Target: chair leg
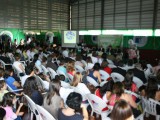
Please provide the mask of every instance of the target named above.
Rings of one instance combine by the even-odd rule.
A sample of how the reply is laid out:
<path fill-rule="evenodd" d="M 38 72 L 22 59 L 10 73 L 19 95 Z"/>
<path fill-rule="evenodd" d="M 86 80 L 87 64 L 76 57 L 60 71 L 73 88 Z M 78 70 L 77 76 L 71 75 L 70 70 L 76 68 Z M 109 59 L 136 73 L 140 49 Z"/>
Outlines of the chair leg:
<path fill-rule="evenodd" d="M 91 116 L 93 116 L 93 111 L 92 109 Z"/>

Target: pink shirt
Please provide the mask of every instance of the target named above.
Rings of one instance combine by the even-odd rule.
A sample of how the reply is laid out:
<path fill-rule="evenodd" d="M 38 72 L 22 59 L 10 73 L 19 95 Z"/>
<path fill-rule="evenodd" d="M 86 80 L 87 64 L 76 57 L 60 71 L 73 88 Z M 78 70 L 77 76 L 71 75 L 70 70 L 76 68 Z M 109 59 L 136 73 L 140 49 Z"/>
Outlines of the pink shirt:
<path fill-rule="evenodd" d="M 6 120 L 13 120 L 17 118 L 17 115 L 13 112 L 12 107 L 8 106 L 4 107 L 4 108 L 6 111 Z"/>

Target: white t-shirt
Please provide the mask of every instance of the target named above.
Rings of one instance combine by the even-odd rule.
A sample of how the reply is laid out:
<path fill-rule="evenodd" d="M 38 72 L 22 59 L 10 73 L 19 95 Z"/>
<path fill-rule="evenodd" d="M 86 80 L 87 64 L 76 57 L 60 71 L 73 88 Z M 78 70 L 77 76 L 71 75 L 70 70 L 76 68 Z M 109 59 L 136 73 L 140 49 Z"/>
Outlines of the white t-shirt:
<path fill-rule="evenodd" d="M 22 63 L 18 62 L 20 61 L 15 61 L 13 64 L 13 66 L 17 69 L 19 73 L 23 73 L 22 69 L 20 69 L 19 65 L 22 65 L 23 67 Z"/>
<path fill-rule="evenodd" d="M 26 76 L 21 77 L 21 86 L 23 87 L 25 82 L 28 77 L 31 77 L 28 75 L 24 75 Z"/>

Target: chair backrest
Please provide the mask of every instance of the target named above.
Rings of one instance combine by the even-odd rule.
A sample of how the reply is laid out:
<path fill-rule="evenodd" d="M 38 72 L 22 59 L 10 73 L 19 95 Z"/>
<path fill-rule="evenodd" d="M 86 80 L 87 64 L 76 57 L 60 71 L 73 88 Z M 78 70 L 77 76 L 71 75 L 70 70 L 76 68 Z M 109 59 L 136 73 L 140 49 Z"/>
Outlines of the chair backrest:
<path fill-rule="evenodd" d="M 141 99 L 141 96 L 129 90 L 125 90 L 124 92 L 128 94 L 133 95 L 137 98 Z"/>
<path fill-rule="evenodd" d="M 38 70 L 39 72 L 43 72 L 43 70 L 41 66 L 35 64 L 35 66 Z"/>
<path fill-rule="evenodd" d="M 101 74 L 101 79 L 106 80 L 111 76 L 106 72 L 103 70 L 99 70 L 100 76 Z"/>
<path fill-rule="evenodd" d="M 96 87 L 100 85 L 92 78 L 88 76 L 87 77 L 87 81 L 91 84 Z"/>
<path fill-rule="evenodd" d="M 42 80 L 39 76 L 35 75 L 36 79 L 40 81 L 41 84 L 44 89 L 49 90 L 49 82 L 45 81 Z M 45 84 L 45 82 L 46 82 L 46 83 Z"/>
<path fill-rule="evenodd" d="M 24 96 L 27 101 L 28 107 L 30 108 L 31 114 L 34 114 L 36 116 L 36 120 L 42 120 L 40 117 L 40 115 L 37 109 L 36 105 L 29 96 L 28 96 L 24 94 Z M 34 119 L 32 117 L 34 116 L 32 115 L 31 116 L 31 120 Z"/>
<path fill-rule="evenodd" d="M 108 64 L 110 64 L 114 65 L 113 61 L 109 59 L 107 59 Z"/>
<path fill-rule="evenodd" d="M 113 64 L 108 64 L 108 67 L 111 68 L 115 68 L 118 67 Z"/>
<path fill-rule="evenodd" d="M 48 71 L 46 67 L 43 65 L 41 65 L 41 67 L 43 71 L 44 74 L 47 75 L 48 75 Z"/>
<path fill-rule="evenodd" d="M 77 65 L 75 65 L 75 67 L 76 71 L 82 73 L 84 70 L 81 66 Z"/>
<path fill-rule="evenodd" d="M 59 81 L 61 82 L 61 86 L 65 88 L 70 88 L 70 84 L 64 81 Z"/>
<path fill-rule="evenodd" d="M 107 105 L 102 99 L 97 96 L 93 94 L 87 94 L 86 97 L 87 98 L 90 105 L 91 105 L 92 111 L 98 114 L 101 114 L 102 110 L 107 107 Z"/>
<path fill-rule="evenodd" d="M 80 61 L 85 65 L 85 68 L 87 66 L 87 62 L 83 60 Z"/>
<path fill-rule="evenodd" d="M 43 120 L 56 120 L 50 113 L 41 106 L 37 105 L 36 104 L 37 109 L 40 114 L 40 116 L 42 119 Z"/>
<path fill-rule="evenodd" d="M 116 82 L 120 82 L 124 81 L 124 76 L 121 75 L 121 74 L 114 72 L 110 74 L 112 75 L 111 76 L 115 83 Z"/>
<path fill-rule="evenodd" d="M 85 70 L 89 70 L 93 68 L 94 64 L 92 63 L 88 63 L 85 69 Z"/>
<path fill-rule="evenodd" d="M 54 79 L 57 74 L 53 69 L 48 67 L 49 68 L 47 68 L 49 73 L 51 77 L 51 79 Z"/>
<path fill-rule="evenodd" d="M 134 76 L 133 78 L 133 82 L 136 84 L 137 88 L 138 88 L 143 85 L 143 83 L 139 78 Z"/>
<path fill-rule="evenodd" d="M 73 75 L 72 75 L 68 73 L 67 74 L 67 75 L 69 79 L 70 82 L 74 81 L 73 80 Z"/>
<path fill-rule="evenodd" d="M 156 101 L 152 99 L 151 98 L 147 99 L 143 97 L 142 99 L 142 103 L 144 104 L 142 104 L 144 111 L 152 115 L 157 116 L 157 112 L 156 107 L 158 104 L 160 107 L 160 102 Z"/>
<path fill-rule="evenodd" d="M 97 63 L 98 62 L 98 58 L 92 56 L 91 59 L 93 64 Z"/>

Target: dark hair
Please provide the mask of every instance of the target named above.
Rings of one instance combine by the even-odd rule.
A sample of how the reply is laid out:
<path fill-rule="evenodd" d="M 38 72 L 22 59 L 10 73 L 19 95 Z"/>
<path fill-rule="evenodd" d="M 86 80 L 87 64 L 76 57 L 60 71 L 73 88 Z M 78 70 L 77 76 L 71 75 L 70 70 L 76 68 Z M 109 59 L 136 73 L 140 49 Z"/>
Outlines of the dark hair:
<path fill-rule="evenodd" d="M 0 91 L 4 86 L 6 84 L 4 80 L 0 80 Z"/>
<path fill-rule="evenodd" d="M 15 60 L 18 61 L 21 57 L 19 53 L 15 53 Z"/>
<path fill-rule="evenodd" d="M 4 108 L 0 107 L 0 120 L 4 120 L 5 115 L 6 117 L 6 112 Z"/>
<path fill-rule="evenodd" d="M 9 93 L 5 93 L 3 97 L 2 104 L 3 107 L 9 106 L 13 106 L 13 100 L 16 95 L 16 94 L 12 92 L 7 92 Z"/>
<path fill-rule="evenodd" d="M 131 108 L 129 104 L 124 100 L 119 100 L 119 101 L 115 103 L 117 104 L 115 104 L 111 114 L 111 120 L 125 120 L 133 115 L 132 109 Z"/>
<path fill-rule="evenodd" d="M 7 78 L 10 76 L 11 72 L 15 72 L 14 71 L 13 69 L 7 69 L 6 68 L 4 77 Z"/>
<path fill-rule="evenodd" d="M 123 84 L 120 82 L 116 82 L 113 86 L 113 93 L 117 95 L 119 98 L 122 94 L 123 92 L 124 94 Z"/>
<path fill-rule="evenodd" d="M 112 92 L 113 87 L 114 83 L 114 81 L 113 80 L 109 80 L 108 82 L 103 85 L 100 89 L 100 95 L 102 96 L 108 91 Z"/>
<path fill-rule="evenodd" d="M 125 77 L 124 84 L 125 89 L 130 90 L 133 82 L 133 78 L 134 74 L 132 70 L 128 70 Z"/>
<path fill-rule="evenodd" d="M 3 77 L 4 76 L 4 72 L 5 73 L 3 68 L 0 68 L 0 77 Z"/>
<path fill-rule="evenodd" d="M 108 64 L 107 60 L 103 60 L 101 64 L 101 68 L 103 69 L 107 67 L 108 65 Z"/>
<path fill-rule="evenodd" d="M 71 92 L 67 98 L 66 102 L 67 106 L 73 109 L 78 110 L 80 109 L 81 101 L 82 103 L 82 98 L 81 94 L 74 92 L 72 92 L 72 94 Z"/>
<path fill-rule="evenodd" d="M 49 86 L 49 90 L 47 94 L 48 105 L 52 104 L 52 98 L 55 94 L 59 95 L 60 83 L 60 81 L 55 81 L 53 82 L 54 81 L 50 82 Z"/>
<path fill-rule="evenodd" d="M 94 70 L 99 70 L 100 68 L 100 64 L 99 63 L 95 63 L 93 67 Z"/>
<path fill-rule="evenodd" d="M 103 53 L 101 57 L 102 58 L 104 59 L 102 60 L 106 60 L 107 58 L 107 53 Z"/>
<path fill-rule="evenodd" d="M 34 63 L 38 60 L 39 56 L 40 55 L 36 54 L 34 56 L 33 63 Z"/>
<path fill-rule="evenodd" d="M 36 78 L 32 76 L 33 77 L 28 77 L 25 82 L 23 87 L 24 93 L 28 95 L 28 96 L 32 96 L 31 95 L 34 90 L 38 90 L 38 86 L 36 80 Z"/>
<path fill-rule="evenodd" d="M 146 94 L 147 98 L 150 98 L 155 99 L 156 92 L 158 91 L 158 85 L 156 79 L 157 78 L 150 78 L 149 77 L 148 82 L 146 89 Z"/>
<path fill-rule="evenodd" d="M 29 66 L 25 67 L 25 71 L 27 75 L 30 75 L 33 70 L 34 67 L 31 65 L 27 65 Z"/>
<path fill-rule="evenodd" d="M 79 54 L 77 54 L 76 57 L 76 61 L 81 61 L 82 60 L 82 56 Z"/>

